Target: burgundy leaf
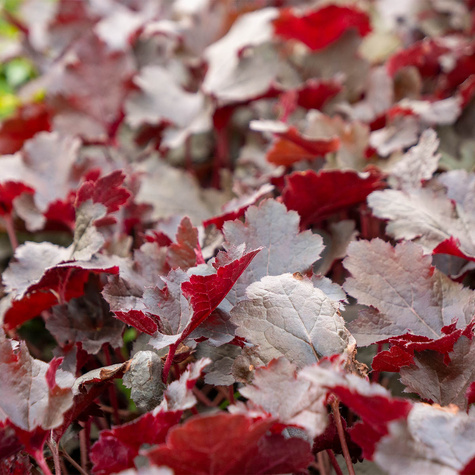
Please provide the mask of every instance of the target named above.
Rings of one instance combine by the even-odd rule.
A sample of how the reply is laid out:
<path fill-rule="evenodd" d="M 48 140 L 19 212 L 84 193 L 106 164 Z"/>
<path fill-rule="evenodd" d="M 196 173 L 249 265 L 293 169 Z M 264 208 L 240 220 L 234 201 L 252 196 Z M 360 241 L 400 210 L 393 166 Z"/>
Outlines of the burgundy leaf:
<path fill-rule="evenodd" d="M 164 442 L 169 429 L 179 423 L 182 413 L 180 410 L 175 412 L 159 412 L 155 414 L 147 413 L 132 422 L 115 427 L 110 430 L 101 431 L 99 439 L 93 446 L 90 453 L 91 459 L 94 464 L 93 473 L 99 475 L 105 475 L 118 472 L 134 466 L 134 459 L 139 453 L 140 448 L 144 444 L 159 444 Z"/>
<path fill-rule="evenodd" d="M 283 201 L 289 210 L 294 210 L 298 212 L 302 221 L 300 227 L 304 228 L 313 223 L 317 223 L 339 211 L 348 209 L 365 201 L 367 196 L 372 192 L 384 187 L 381 173 L 372 167 L 366 174 L 358 174 L 352 171 L 322 171 L 317 173 L 310 171 L 293 173 L 286 180 L 286 185 L 282 194 Z"/>
<path fill-rule="evenodd" d="M 24 142 L 32 138 L 38 133 L 44 131 L 49 131 L 51 128 L 51 112 L 43 103 L 32 103 L 23 105 L 19 107 L 13 116 L 3 121 L 0 127 L 0 154 L 4 155 L 14 153 L 22 149 Z"/>
<path fill-rule="evenodd" d="M 105 206 L 107 213 L 110 213 L 118 210 L 127 200 L 130 196 L 130 192 L 125 188 L 121 186 L 124 182 L 125 176 L 119 169 L 95 181 L 87 181 L 78 188 L 75 206 L 78 208 L 83 203 L 90 199 L 91 199 L 93 203 L 99 203 Z"/>
<path fill-rule="evenodd" d="M 3 278 L 8 294 L 2 301 L 3 324 L 8 328 L 14 328 L 39 314 L 44 310 L 58 303 L 63 303 L 83 295 L 84 287 L 90 272 L 97 273 L 117 273 L 119 269 L 110 259 L 103 256 L 97 256 L 88 261 L 77 261 L 71 260 L 71 248 L 64 248 L 46 242 L 40 243 L 29 242 L 18 248 L 15 254 L 15 259 L 4 273 Z"/>
<path fill-rule="evenodd" d="M 59 386 L 53 379 L 47 363 L 32 358 L 29 354 L 25 343 L 19 343 L 9 339 L 1 331 L 0 338 L 0 422 L 8 422 L 25 433 L 17 433 L 24 442 L 28 434 L 36 429 L 44 432 L 48 430 L 59 426 L 63 421 L 63 414 L 73 405 L 73 395 L 71 389 L 74 378 L 70 374 L 69 385 Z M 53 373 L 57 365 L 53 362 Z"/>
<path fill-rule="evenodd" d="M 191 418 L 180 427 L 172 429 L 167 437 L 166 443 L 145 453 L 152 463 L 159 466 L 164 465 L 172 468 L 177 475 L 192 472 L 198 474 L 276 474 L 304 470 L 313 458 L 310 453 L 310 445 L 302 439 L 285 439 L 279 434 L 266 435 L 275 423 L 274 419 L 252 419 L 243 415 L 219 414 Z"/>

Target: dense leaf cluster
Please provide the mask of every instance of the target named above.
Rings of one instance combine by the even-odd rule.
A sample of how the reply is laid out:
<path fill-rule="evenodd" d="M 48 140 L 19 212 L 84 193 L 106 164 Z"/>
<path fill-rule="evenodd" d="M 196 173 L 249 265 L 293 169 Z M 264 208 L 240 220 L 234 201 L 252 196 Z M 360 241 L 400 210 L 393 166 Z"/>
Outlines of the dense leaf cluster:
<path fill-rule="evenodd" d="M 375 473 L 468 474 L 475 471 L 475 350 L 474 329 L 475 195 L 475 42 L 475 5 L 472 0 L 397 2 L 378 0 L 314 2 L 294 0 L 252 2 L 176 0 L 25 0 L 5 4 L 1 23 L 0 160 L 0 474 L 37 473 L 150 474 L 230 474 L 341 473 L 339 464 L 345 463 L 350 474 L 366 463 Z"/>

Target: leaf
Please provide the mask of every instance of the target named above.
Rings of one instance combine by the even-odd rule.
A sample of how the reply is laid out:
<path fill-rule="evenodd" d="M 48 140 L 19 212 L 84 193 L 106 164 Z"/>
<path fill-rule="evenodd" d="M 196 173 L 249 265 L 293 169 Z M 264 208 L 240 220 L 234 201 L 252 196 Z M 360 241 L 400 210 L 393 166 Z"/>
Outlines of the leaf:
<path fill-rule="evenodd" d="M 266 367 L 261 367 L 256 370 L 252 384 L 240 388 L 240 394 L 267 413 L 275 417 L 285 424 L 294 425 L 304 428 L 311 439 L 324 432 L 327 424 L 326 393 L 324 389 L 313 386 L 308 380 L 300 377 L 296 366 L 283 357 L 270 362 Z M 232 406 L 229 411 L 234 412 Z M 291 399 L 287 396 L 292 393 Z"/>
<path fill-rule="evenodd" d="M 454 206 L 450 199 L 441 192 L 435 192 L 428 188 L 406 192 L 395 190 L 386 190 L 372 193 L 368 198 L 368 204 L 373 210 L 373 214 L 380 218 L 390 220 L 387 229 L 388 234 L 398 239 L 414 240 L 421 243 L 427 250 L 431 251 L 443 242 L 453 238 L 458 241 L 457 245 L 462 253 L 471 257 L 475 256 L 475 243 L 473 242 L 471 230 L 473 226 L 471 215 L 459 206 Z"/>
<path fill-rule="evenodd" d="M 286 210 L 285 206 L 274 200 L 266 200 L 257 207 L 251 206 L 245 214 L 245 224 L 238 220 L 231 222 L 226 222 L 223 229 L 226 242 L 224 247 L 236 246 L 244 243 L 252 248 L 264 247 L 251 263 L 238 280 L 226 299 L 233 304 L 239 302 L 245 295 L 247 287 L 253 282 L 257 282 L 267 275 L 278 275 L 288 272 L 306 272 L 318 258 L 323 249 L 323 242 L 321 237 L 313 234 L 309 231 L 299 233 L 299 218 L 296 212 Z"/>
<path fill-rule="evenodd" d="M 154 319 L 158 323 L 157 327 L 159 331 L 150 343 L 157 349 L 173 344 L 177 345 L 184 340 L 205 321 L 227 295 L 238 278 L 261 249 L 245 252 L 243 246 L 236 249 L 232 248 L 226 253 L 221 253 L 221 261 L 217 260 L 205 275 L 195 275 L 187 276 L 183 271 L 171 271 L 166 279 L 164 288 L 147 289 L 144 293 L 144 302 L 150 315 L 155 315 Z"/>
<path fill-rule="evenodd" d="M 171 269 L 179 268 L 186 270 L 199 264 L 203 264 L 204 262 L 198 238 L 198 229 L 192 226 L 190 219 L 186 217 L 182 219 L 175 238 L 177 242 L 170 245 L 167 252 L 167 261 Z"/>
<path fill-rule="evenodd" d="M 51 314 L 45 323 L 46 328 L 54 337 L 61 347 L 80 342 L 83 349 L 90 354 L 97 354 L 106 342 L 114 348 L 119 348 L 123 345 L 122 334 L 124 330 L 124 324 L 113 317 L 107 304 L 96 289 L 96 282 L 91 278 L 85 286 L 85 295 L 81 297 L 72 299 L 66 304 L 54 306 Z"/>
<path fill-rule="evenodd" d="M 387 322 L 384 327 L 369 326 L 366 320 L 357 320 L 349 325 L 349 329 L 357 335 L 380 331 L 382 335 L 398 336 L 407 332 L 432 338 L 439 338 L 443 327 L 451 324 L 455 319 L 458 328 L 465 327 L 470 321 L 475 310 L 475 293 L 454 282 L 431 266 L 431 257 L 423 254 L 423 250 L 419 245 L 409 242 L 398 244 L 395 248 L 379 239 L 368 241 L 351 242 L 348 248 L 348 255 L 343 264 L 353 277 L 348 277 L 343 288 L 361 304 L 373 306 L 386 316 Z M 384 339 L 375 337 L 372 342 Z"/>
<path fill-rule="evenodd" d="M 242 216 L 249 207 L 250 206 L 255 204 L 259 199 L 268 194 L 275 188 L 269 184 L 263 184 L 258 190 L 251 194 L 242 196 L 234 199 L 225 204 L 222 209 L 222 213 L 219 215 L 204 221 L 202 225 L 206 227 L 212 224 L 214 224 L 220 231 L 226 221 L 232 221 Z"/>
<path fill-rule="evenodd" d="M 475 347 L 473 343 L 473 334 L 469 337 L 465 336 L 460 337 L 449 354 L 450 362 L 446 362 L 444 356 L 428 350 L 418 353 L 414 357 L 414 364 L 400 369 L 401 381 L 406 387 L 406 392 L 413 392 L 419 394 L 423 399 L 432 401 L 443 406 L 454 404 L 464 410 L 467 409 L 466 391 L 475 379 L 474 369 Z"/>
<path fill-rule="evenodd" d="M 155 353 L 151 351 L 140 351 L 133 356 L 129 370 L 123 375 L 123 385 L 131 389 L 131 397 L 139 410 L 146 411 L 152 410 L 159 405 L 163 397 L 163 392 L 166 386 L 161 382 L 162 370 L 162 365 L 161 358 Z"/>
<path fill-rule="evenodd" d="M 84 287 L 90 272 L 97 273 L 117 273 L 119 269 L 113 264 L 110 258 L 98 255 L 87 261 L 77 261 L 71 260 L 71 249 L 57 246 L 47 242 L 38 243 L 28 242 L 16 249 L 15 258 L 3 274 L 3 279 L 8 296 L 2 300 L 0 310 L 3 317 L 3 324 L 7 328 L 14 328 L 56 304 L 66 302 L 73 298 L 80 297 L 84 292 Z"/>
<path fill-rule="evenodd" d="M 48 381 L 49 364 L 31 357 L 25 343 L 20 343 L 7 339 L 1 330 L 0 332 L 0 422 L 8 421 L 23 431 L 30 432 L 38 428 L 46 431 L 60 426 L 63 421 L 63 414 L 73 405 L 73 395 L 71 389 L 73 378 L 71 374 L 69 380 L 69 385 L 61 386 L 53 380 L 52 385 Z"/>
<path fill-rule="evenodd" d="M 71 133 L 75 133 L 90 140 L 104 141 L 117 127 L 124 101 L 129 91 L 129 81 L 135 71 L 133 60 L 128 52 L 113 52 L 91 31 L 88 35 L 83 35 L 71 46 L 70 54 L 63 57 L 56 68 L 50 69 L 45 78 L 48 102 L 54 105 L 58 113 L 55 118 L 55 125 L 57 129 Z"/>
<path fill-rule="evenodd" d="M 273 21 L 275 34 L 286 39 L 295 39 L 300 41 L 313 50 L 319 50 L 338 40 L 348 29 L 355 28 L 360 36 L 364 36 L 370 32 L 371 28 L 368 16 L 363 12 L 357 8 L 337 5 L 329 5 L 313 11 L 310 10 L 304 14 L 295 13 L 290 9 L 285 9 L 281 10 L 279 17 Z M 318 30 L 318 34 L 314 33 Z"/>
<path fill-rule="evenodd" d="M 110 430 L 104 430 L 100 432 L 99 439 L 91 448 L 90 456 L 94 465 L 93 469 L 93 473 L 99 475 L 106 475 L 120 471 L 134 466 L 134 459 L 139 453 L 140 449 L 143 443 L 154 444 L 163 443 L 170 428 L 179 423 L 182 414 L 181 410 L 176 412 L 159 412 L 155 414 L 147 413 L 133 421 L 129 423 L 114 427 Z"/>
<path fill-rule="evenodd" d="M 208 69 L 202 85 L 203 91 L 208 94 L 217 98 L 220 105 L 247 101 L 263 95 L 283 82 L 294 84 L 297 80 L 296 76 L 290 65 L 279 59 L 278 53 L 270 42 L 272 38 L 272 30 L 271 21 L 277 16 L 277 10 L 273 8 L 265 8 L 242 15 L 234 24 L 226 35 L 206 48 L 204 52 L 204 57 L 208 64 Z"/>
<path fill-rule="evenodd" d="M 300 373 L 301 378 L 309 380 L 318 389 L 326 388 L 334 394 L 340 401 L 361 418 L 361 422 L 352 427 L 350 434 L 352 439 L 362 448 L 364 457 L 371 460 L 377 443 L 388 434 L 393 422 L 399 419 L 405 419 L 412 407 L 411 403 L 403 399 L 391 397 L 388 390 L 379 385 L 370 383 L 358 375 L 341 371 L 344 361 L 341 357 L 332 361 L 324 360 L 317 365 L 309 366 L 303 369 Z"/>
<path fill-rule="evenodd" d="M 171 467 L 176 473 L 189 473 L 217 475 L 238 473 L 243 475 L 261 473 L 277 474 L 304 470 L 313 458 L 310 453 L 310 446 L 306 441 L 297 438 L 287 439 L 278 434 L 270 435 L 266 434 L 275 422 L 272 418 L 254 420 L 243 415 L 221 413 L 191 418 L 180 427 L 172 429 L 168 435 L 166 443 L 144 453 L 154 465 Z"/>
<path fill-rule="evenodd" d="M 51 127 L 51 113 L 43 103 L 34 103 L 30 104 L 24 104 L 17 109 L 14 115 L 3 121 L 0 127 L 0 155 L 12 154 L 20 150 L 25 142 L 33 137 L 40 132 L 45 131 L 49 131 Z"/>
<path fill-rule="evenodd" d="M 187 92 L 180 83 L 182 79 L 170 68 L 150 65 L 143 68 L 140 73 L 133 80 L 140 90 L 130 95 L 125 105 L 128 123 L 135 128 L 145 124 L 157 125 L 161 123 L 167 123 L 178 130 L 187 130 L 193 133 L 200 133 L 205 132 L 211 128 L 211 111 L 206 102 L 206 97 L 201 91 L 195 92 Z"/>
<path fill-rule="evenodd" d="M 460 472 L 475 454 L 473 430 L 475 422 L 473 417 L 462 412 L 458 412 L 452 408 L 445 408 L 419 403 L 414 405 L 407 419 L 407 423 L 401 423 L 391 427 L 389 436 L 381 440 L 374 455 L 375 462 L 380 466 L 389 469 L 388 474 L 393 475 L 398 474 L 402 471 L 409 471 L 415 473 L 440 473 L 446 475 L 454 475 Z"/>
<path fill-rule="evenodd" d="M 317 138 L 309 137 L 302 134 L 294 127 L 288 126 L 282 122 L 262 121 L 252 121 L 250 125 L 252 130 L 264 132 L 272 132 L 276 138 L 272 146 L 267 153 L 267 161 L 275 165 L 279 165 L 290 166 L 299 161 L 315 159 L 328 153 L 337 151 L 340 146 L 340 141 L 338 137 L 333 136 Z"/>
<path fill-rule="evenodd" d="M 72 136 L 61 135 L 57 132 L 41 132 L 25 143 L 22 152 L 10 157 L 3 158 L 2 182 L 12 181 L 19 182 L 34 190 L 32 216 L 25 214 L 17 202 L 15 207 L 19 215 L 25 220 L 28 230 L 37 231 L 43 227 L 46 220 L 44 216 L 56 203 L 67 199 L 68 195 L 75 185 L 72 175 L 72 169 L 78 157 L 80 141 Z"/>
<path fill-rule="evenodd" d="M 183 411 L 192 408 L 197 402 L 192 390 L 198 380 L 201 376 L 204 370 L 212 361 L 208 358 L 201 358 L 200 360 L 188 365 L 187 369 L 182 373 L 179 379 L 170 383 L 163 395 L 163 399 L 159 407 L 153 412 L 162 411 Z"/>
<path fill-rule="evenodd" d="M 163 161 L 151 160 L 140 166 L 140 171 L 144 172 L 139 191 L 135 198 L 136 204 L 149 204 L 153 206 L 153 211 L 150 218 L 156 220 L 177 215 L 180 219 L 188 215 L 193 225 L 199 225 L 204 220 L 217 214 L 224 203 L 221 194 L 214 191 L 201 189 L 196 178 L 182 170 L 171 167 Z"/>
<path fill-rule="evenodd" d="M 222 345 L 217 348 L 206 342 L 202 342 L 198 345 L 197 352 L 197 357 L 201 358 L 206 357 L 211 359 L 212 361 L 206 370 L 204 380 L 206 384 L 228 386 L 234 384 L 235 380 L 232 371 L 234 362 L 236 358 L 241 352 L 239 347 L 235 345 L 229 344 Z"/>
<path fill-rule="evenodd" d="M 439 143 L 436 133 L 431 129 L 427 129 L 422 134 L 418 144 L 410 149 L 391 169 L 392 176 L 396 177 L 399 187 L 403 189 L 420 188 L 422 180 L 429 180 L 437 169 L 440 154 L 436 153 Z"/>
<path fill-rule="evenodd" d="M 297 211 L 301 218 L 301 227 L 304 228 L 312 224 L 317 223 L 339 211 L 344 210 L 363 202 L 370 193 L 385 186 L 383 185 L 380 172 L 372 168 L 367 173 L 359 174 L 352 171 L 321 171 L 317 173 L 313 171 L 299 172 L 294 172 L 286 178 L 286 185 L 282 193 L 282 199 L 288 209 Z M 345 193 L 340 193 L 344 189 Z"/>
<path fill-rule="evenodd" d="M 316 362 L 322 357 L 344 352 L 349 344 L 350 336 L 338 311 L 338 305 L 329 298 L 319 289 L 314 287 L 311 282 L 300 275 L 285 274 L 278 276 L 268 276 L 249 286 L 246 293 L 249 300 L 240 302 L 231 312 L 232 320 L 239 327 L 235 333 L 258 347 L 258 353 L 265 362 L 283 356 L 300 368 Z"/>

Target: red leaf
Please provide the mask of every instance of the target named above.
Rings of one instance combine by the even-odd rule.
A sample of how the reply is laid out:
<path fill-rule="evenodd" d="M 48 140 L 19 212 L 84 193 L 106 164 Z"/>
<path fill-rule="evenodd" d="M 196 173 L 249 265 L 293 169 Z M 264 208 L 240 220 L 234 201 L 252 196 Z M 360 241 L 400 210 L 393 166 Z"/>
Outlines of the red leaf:
<path fill-rule="evenodd" d="M 468 403 L 468 405 L 475 403 L 475 382 L 472 382 L 466 392 L 466 396 Z"/>
<path fill-rule="evenodd" d="M 134 459 L 139 453 L 140 447 L 144 444 L 159 444 L 164 443 L 167 434 L 170 428 L 179 423 L 182 413 L 180 410 L 175 412 L 158 412 L 157 414 L 147 413 L 132 422 L 115 427 L 110 430 L 104 430 L 100 432 L 99 439 L 91 448 L 90 457 L 94 464 L 93 473 L 97 475 L 107 475 L 111 473 L 116 473 L 126 469 L 134 467 Z"/>
<path fill-rule="evenodd" d="M 274 474 L 304 471 L 313 458 L 308 443 L 302 439 L 286 439 L 279 434 L 266 435 L 275 423 L 274 419 L 253 419 L 237 414 L 218 413 L 220 414 L 190 418 L 184 425 L 172 429 L 167 437 L 167 443 L 145 453 L 152 463 L 159 466 L 164 465 L 173 469 L 176 475 L 193 473 L 197 475 L 219 475 L 232 474 L 249 475 L 258 473 L 263 474 Z"/>
<path fill-rule="evenodd" d="M 368 168 L 366 177 L 352 171 L 321 171 L 317 173 L 313 171 L 295 172 L 286 178 L 286 184 L 282 194 L 283 201 L 288 209 L 297 211 L 301 217 L 301 227 L 304 228 L 313 223 L 317 223 L 335 213 L 349 208 L 365 201 L 367 196 L 374 191 L 383 188 L 382 175 L 376 168 Z"/>
<path fill-rule="evenodd" d="M 326 139 L 312 139 L 302 136 L 294 127 L 290 127 L 285 133 L 276 133 L 279 137 L 267 154 L 267 160 L 276 165 L 282 165 L 289 166 L 299 161 L 316 159 L 321 156 L 339 149 L 341 140 L 337 137 Z"/>
<path fill-rule="evenodd" d="M 125 176 L 122 171 L 118 170 L 96 180 L 89 180 L 82 184 L 82 185 L 77 192 L 75 207 L 77 208 L 84 202 L 92 198 L 93 203 L 99 203 L 103 205 L 107 208 L 107 213 L 111 213 L 117 211 L 127 201 L 131 194 L 127 189 L 121 186 L 124 182 Z"/>
<path fill-rule="evenodd" d="M 9 181 L 0 185 L 0 216 L 3 216 L 12 212 L 13 204 L 13 200 L 18 196 L 24 193 L 34 193 L 34 191 L 31 187 L 19 182 Z"/>
<path fill-rule="evenodd" d="M 475 257 L 468 255 L 461 251 L 460 246 L 460 242 L 456 237 L 451 236 L 451 237 L 443 241 L 439 244 L 432 250 L 433 254 L 446 254 L 451 255 L 465 259 L 470 261 L 475 262 Z"/>
<path fill-rule="evenodd" d="M 336 41 L 349 29 L 356 29 L 360 36 L 364 36 L 371 31 L 370 23 L 367 14 L 357 8 L 353 8 L 342 6 L 330 5 L 301 16 L 296 15 L 291 9 L 286 9 L 282 10 L 278 19 L 274 20 L 274 26 L 275 34 L 286 39 L 295 39 L 301 41 L 314 51 L 322 49 Z"/>
<path fill-rule="evenodd" d="M 202 323 L 220 303 L 231 289 L 236 281 L 261 249 L 256 249 L 245 254 L 239 258 L 219 267 L 215 264 L 217 270 L 216 274 L 206 275 L 192 275 L 188 282 L 184 282 L 181 287 L 184 296 L 188 298 L 193 308 L 193 316 L 182 336 L 181 341 Z"/>
<path fill-rule="evenodd" d="M 14 115 L 3 122 L 0 127 L 0 155 L 12 154 L 18 151 L 22 148 L 25 141 L 35 136 L 38 132 L 51 130 L 51 119 L 50 112 L 43 103 L 34 103 L 23 105 L 17 110 Z"/>

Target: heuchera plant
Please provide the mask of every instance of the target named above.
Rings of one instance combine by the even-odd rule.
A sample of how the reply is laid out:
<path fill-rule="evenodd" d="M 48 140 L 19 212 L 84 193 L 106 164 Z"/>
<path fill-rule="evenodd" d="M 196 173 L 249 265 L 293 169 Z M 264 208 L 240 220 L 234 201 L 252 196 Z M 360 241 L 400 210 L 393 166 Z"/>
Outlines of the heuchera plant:
<path fill-rule="evenodd" d="M 358 473 L 361 463 L 372 473 L 470 474 L 475 472 L 475 263 L 475 1 L 436 2 L 267 0 L 258 2 L 173 0 L 25 0 L 4 3 L 1 22 L 0 227 L 0 475 L 89 473 L 96 474 L 305 474 Z"/>

